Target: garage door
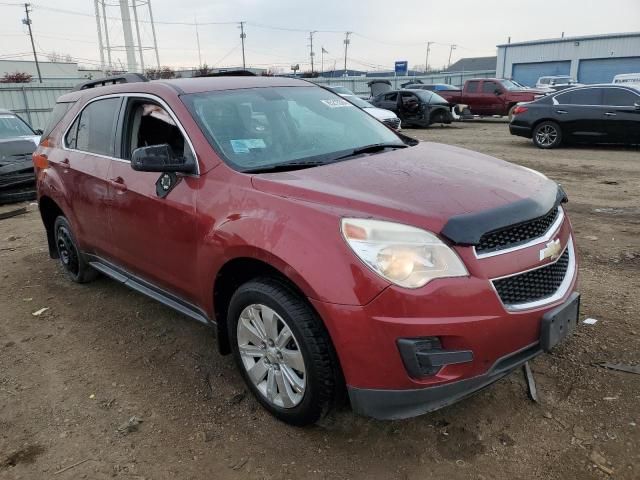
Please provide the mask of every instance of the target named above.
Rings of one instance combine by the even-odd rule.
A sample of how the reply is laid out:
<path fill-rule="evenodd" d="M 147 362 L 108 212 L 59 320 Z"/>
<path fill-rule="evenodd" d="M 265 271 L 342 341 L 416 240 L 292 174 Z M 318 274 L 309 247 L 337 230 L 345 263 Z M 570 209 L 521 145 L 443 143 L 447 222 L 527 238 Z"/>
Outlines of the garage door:
<path fill-rule="evenodd" d="M 538 78 L 543 76 L 570 75 L 571 61 L 556 61 L 552 62 L 522 63 L 512 65 L 512 78 L 521 83 L 528 86 L 535 86 Z"/>
<path fill-rule="evenodd" d="M 582 83 L 607 83 L 612 82 L 614 76 L 618 74 L 631 73 L 636 73 L 640 72 L 640 57 L 624 57 L 622 58 L 610 58 L 582 60 L 579 63 L 578 76 L 578 81 Z"/>

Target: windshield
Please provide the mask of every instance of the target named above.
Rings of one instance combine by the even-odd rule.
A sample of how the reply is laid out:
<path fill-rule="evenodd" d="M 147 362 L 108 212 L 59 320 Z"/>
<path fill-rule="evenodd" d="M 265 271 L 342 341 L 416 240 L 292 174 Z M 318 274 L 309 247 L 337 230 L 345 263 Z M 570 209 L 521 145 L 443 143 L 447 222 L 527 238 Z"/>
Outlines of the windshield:
<path fill-rule="evenodd" d="M 440 103 L 449 103 L 445 99 L 436 93 L 432 91 L 426 90 L 412 90 L 413 94 L 414 93 L 424 101 L 429 104 Z"/>
<path fill-rule="evenodd" d="M 438 91 L 443 91 L 460 90 L 460 88 L 452 85 L 446 84 L 437 84 L 439 85 L 435 85 L 435 90 Z"/>
<path fill-rule="evenodd" d="M 336 93 L 342 95 L 355 95 L 352 91 L 347 88 L 343 86 L 330 86 L 329 88 Z"/>
<path fill-rule="evenodd" d="M 25 136 L 33 136 L 35 134 L 27 124 L 15 115 L 9 114 L 0 114 L 0 139 L 6 139 Z"/>
<path fill-rule="evenodd" d="M 257 170 L 294 162 L 302 162 L 322 164 L 336 160 L 355 150 L 372 145 L 388 145 L 407 146 L 391 130 L 343 98 L 319 87 L 307 86 L 303 87 L 286 87 L 258 88 L 208 92 L 181 96 L 210 143 L 232 167 L 241 170 Z"/>
<path fill-rule="evenodd" d="M 360 108 L 371 108 L 374 106 L 373 105 L 366 101 L 354 95 L 349 95 L 342 98 L 344 98 L 356 106 Z"/>
<path fill-rule="evenodd" d="M 500 83 L 505 89 L 510 90 L 521 90 L 522 86 L 510 80 L 499 80 Z"/>

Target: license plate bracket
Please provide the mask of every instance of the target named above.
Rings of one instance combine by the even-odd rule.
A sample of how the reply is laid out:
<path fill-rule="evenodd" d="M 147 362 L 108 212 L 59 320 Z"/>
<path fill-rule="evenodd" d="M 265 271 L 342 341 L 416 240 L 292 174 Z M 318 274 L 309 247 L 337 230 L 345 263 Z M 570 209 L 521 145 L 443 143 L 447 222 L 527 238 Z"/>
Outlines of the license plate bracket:
<path fill-rule="evenodd" d="M 543 315 L 541 323 L 541 334 L 540 343 L 542 348 L 545 352 L 549 351 L 571 334 L 576 327 L 578 322 L 579 315 L 580 297 L 579 293 L 574 292 L 566 302 Z"/>

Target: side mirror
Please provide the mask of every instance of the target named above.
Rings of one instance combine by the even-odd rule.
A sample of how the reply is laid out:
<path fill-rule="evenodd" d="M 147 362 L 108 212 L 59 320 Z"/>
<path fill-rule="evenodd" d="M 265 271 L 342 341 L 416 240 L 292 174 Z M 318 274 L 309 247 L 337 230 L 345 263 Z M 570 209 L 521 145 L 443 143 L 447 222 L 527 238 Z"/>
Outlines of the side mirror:
<path fill-rule="evenodd" d="M 171 148 L 168 144 L 155 145 L 137 148 L 132 152 L 131 165 L 132 169 L 137 171 L 156 172 L 170 172 L 195 173 L 195 161 L 182 157 L 180 158 L 175 156 Z"/>
<path fill-rule="evenodd" d="M 500 96 L 498 95 L 502 95 L 503 91 L 497 88 L 494 91 L 495 95 Z"/>
<path fill-rule="evenodd" d="M 635 110 L 640 110 L 640 103 L 636 102 L 635 104 L 634 102 L 634 106 Z"/>
<path fill-rule="evenodd" d="M 41 135 L 43 134 L 43 130 L 41 129 L 36 129 L 35 132 L 37 135 Z"/>

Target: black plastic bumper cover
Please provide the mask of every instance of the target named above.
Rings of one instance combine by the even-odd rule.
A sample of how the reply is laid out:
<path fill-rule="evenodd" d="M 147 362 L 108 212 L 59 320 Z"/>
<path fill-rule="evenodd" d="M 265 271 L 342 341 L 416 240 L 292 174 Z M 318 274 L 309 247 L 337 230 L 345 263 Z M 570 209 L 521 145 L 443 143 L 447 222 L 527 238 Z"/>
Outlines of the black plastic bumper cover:
<path fill-rule="evenodd" d="M 433 387 L 406 390 L 364 389 L 348 386 L 348 391 L 352 409 L 355 413 L 383 420 L 395 420 L 413 417 L 445 407 L 479 391 L 506 376 L 512 371 L 543 352 L 538 342 L 498 360 L 486 374 L 468 379 Z"/>

